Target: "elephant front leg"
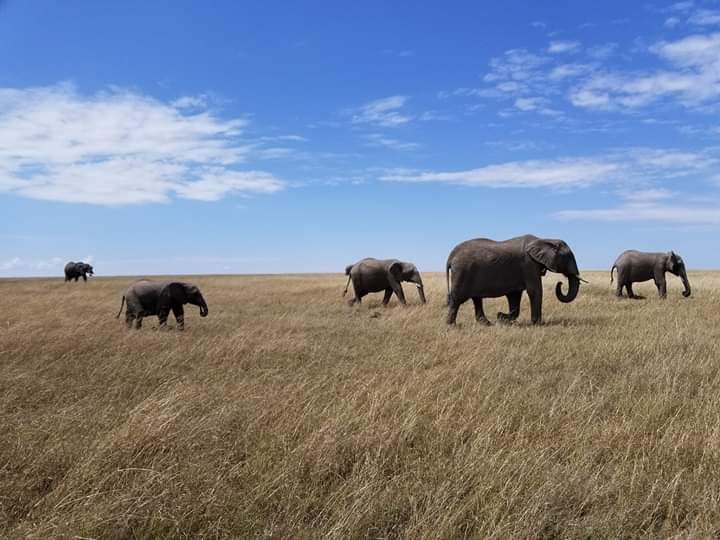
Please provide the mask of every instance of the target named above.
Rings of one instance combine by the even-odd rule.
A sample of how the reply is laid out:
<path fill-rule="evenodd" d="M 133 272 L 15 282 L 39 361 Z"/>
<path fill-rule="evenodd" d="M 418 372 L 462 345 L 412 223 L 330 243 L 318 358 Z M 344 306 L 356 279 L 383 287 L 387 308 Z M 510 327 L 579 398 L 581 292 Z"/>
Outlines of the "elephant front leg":
<path fill-rule="evenodd" d="M 394 291 L 390 288 L 386 288 L 384 293 L 384 297 L 382 303 L 383 306 L 387 306 L 388 303 Z"/>
<path fill-rule="evenodd" d="M 497 315 L 498 320 L 505 321 L 512 321 L 516 320 L 519 316 L 522 292 L 523 291 L 517 291 L 506 295 L 508 302 L 509 308 L 509 312 L 507 313 L 498 312 Z"/>
<path fill-rule="evenodd" d="M 667 289 L 665 276 L 663 271 L 663 273 L 656 273 L 654 280 L 656 287 L 657 287 L 660 298 L 666 298 L 667 293 Z"/>
<path fill-rule="evenodd" d="M 402 287 L 399 283 L 393 287 L 393 290 L 398 298 L 398 299 L 402 305 L 406 305 L 406 301 Z"/>
<path fill-rule="evenodd" d="M 532 324 L 536 325 L 542 323 L 542 299 L 543 295 L 541 286 L 530 290 L 532 289 L 528 289 L 528 294 L 530 298 L 531 308 L 531 320 Z"/>
<path fill-rule="evenodd" d="M 490 325 L 490 323 L 486 317 L 484 313 L 483 306 L 483 300 L 481 296 L 472 298 L 475 310 L 475 315 L 476 321 L 482 324 L 486 325 Z"/>
<path fill-rule="evenodd" d="M 180 331 L 184 330 L 184 311 L 182 305 L 177 306 L 173 306 L 172 310 L 175 318 L 177 322 L 177 327 Z"/>

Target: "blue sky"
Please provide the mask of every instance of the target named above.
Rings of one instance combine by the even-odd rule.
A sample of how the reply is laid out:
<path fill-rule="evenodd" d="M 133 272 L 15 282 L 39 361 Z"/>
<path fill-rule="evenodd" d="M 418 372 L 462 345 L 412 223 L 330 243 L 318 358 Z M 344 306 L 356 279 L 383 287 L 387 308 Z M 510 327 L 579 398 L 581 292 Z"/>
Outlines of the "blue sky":
<path fill-rule="evenodd" d="M 720 3 L 706 1 L 666 3 L 591 2 L 311 2 L 65 2 L 5 0 L 0 11 L 0 276 L 60 275 L 66 260 L 91 259 L 99 275 L 177 273 L 334 272 L 367 255 L 414 260 L 422 270 L 442 270 L 449 250 L 461 240 L 480 236 L 501 239 L 526 233 L 567 240 L 583 268 L 609 268 L 618 253 L 627 248 L 681 252 L 690 268 L 720 267 Z"/>

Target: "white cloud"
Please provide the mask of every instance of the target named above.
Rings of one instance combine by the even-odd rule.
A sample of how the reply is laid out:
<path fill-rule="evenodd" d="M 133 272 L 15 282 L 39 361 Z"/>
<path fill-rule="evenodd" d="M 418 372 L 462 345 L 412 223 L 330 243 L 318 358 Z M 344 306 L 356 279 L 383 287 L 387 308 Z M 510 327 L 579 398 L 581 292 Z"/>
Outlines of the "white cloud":
<path fill-rule="evenodd" d="M 720 24 L 720 11 L 712 10 L 702 9 L 692 14 L 688 20 L 689 23 L 697 25 L 716 25 Z"/>
<path fill-rule="evenodd" d="M 268 173 L 242 172 L 236 167 L 250 157 L 257 144 L 242 144 L 239 139 L 247 122 L 240 119 L 220 119 L 206 110 L 187 110 L 204 107 L 204 98 L 183 97 L 170 104 L 127 90 L 112 88 L 94 95 L 82 95 L 72 85 L 62 84 L 48 87 L 17 89 L 0 87 L 0 191 L 37 199 L 106 205 L 166 202 L 176 195 L 192 199 L 194 193 L 205 194 L 215 182 L 214 193 L 266 193 L 282 189 L 285 184 Z M 242 183 L 237 180 L 245 175 L 250 175 Z M 193 189 L 195 183 L 202 187 Z"/>
<path fill-rule="evenodd" d="M 399 109 L 402 109 L 409 98 L 405 96 L 396 95 L 372 101 L 359 108 L 352 118 L 353 124 L 371 124 L 386 127 L 393 127 L 401 125 L 411 121 L 414 117 L 399 113 Z"/>
<path fill-rule="evenodd" d="M 681 22 L 679 18 L 675 17 L 670 17 L 665 20 L 664 25 L 665 27 L 670 28 L 675 28 Z"/>
<path fill-rule="evenodd" d="M 648 204 L 625 204 L 615 208 L 575 210 L 565 210 L 554 213 L 553 217 L 564 220 L 607 221 L 632 222 L 657 222 L 681 224 L 689 224 L 720 225 L 720 206 L 711 207 L 705 206 L 681 206 L 652 203 Z"/>
<path fill-rule="evenodd" d="M 594 75 L 571 90 L 570 99 L 575 106 L 586 108 L 603 108 L 632 109 L 643 107 L 663 98 L 676 97 L 681 104 L 687 107 L 696 107 L 720 96 L 720 33 L 716 34 L 689 36 L 676 41 L 655 43 L 649 51 L 673 65 L 676 69 L 668 69 L 647 73 L 607 73 Z"/>
<path fill-rule="evenodd" d="M 577 51 L 580 47 L 580 42 L 576 41 L 551 41 L 548 47 L 548 53 L 553 54 L 557 54 L 568 53 Z"/>
<path fill-rule="evenodd" d="M 601 182 L 614 182 L 623 186 L 626 193 L 633 192 L 627 186 L 655 183 L 662 179 L 671 180 L 694 175 L 710 176 L 720 170 L 720 160 L 709 151 L 697 152 L 684 152 L 667 149 L 632 148 L 597 157 L 565 157 L 553 159 L 520 161 L 492 164 L 473 169 L 457 171 L 423 171 L 398 169 L 387 171 L 381 176 L 382 180 L 404 182 L 432 182 L 496 188 L 559 188 L 582 187 Z M 646 197 L 661 198 L 666 192 L 655 186 L 654 191 L 645 191 Z"/>
<path fill-rule="evenodd" d="M 564 64 L 554 67 L 549 74 L 549 78 L 553 80 L 558 80 L 577 77 L 585 74 L 593 70 L 593 66 L 585 64 Z"/>
<path fill-rule="evenodd" d="M 380 146 L 395 150 L 413 150 L 418 148 L 419 144 L 411 142 L 402 141 L 394 138 L 387 137 L 381 134 L 368 134 L 367 137 L 371 146 Z"/>
<path fill-rule="evenodd" d="M 8 260 L 1 263 L 0 264 L 0 270 L 10 270 L 18 267 L 22 264 L 22 260 L 18 257 L 14 257 L 14 258 Z"/>
<path fill-rule="evenodd" d="M 585 186 L 606 179 L 618 170 L 618 165 L 607 161 L 588 158 L 569 158 L 567 159 L 519 161 L 487 166 L 469 170 L 450 172 L 428 172 L 394 171 L 382 176 L 381 180 L 407 182 L 434 182 L 472 186 L 481 186 L 497 188 L 519 188 L 548 187 L 552 188 Z"/>

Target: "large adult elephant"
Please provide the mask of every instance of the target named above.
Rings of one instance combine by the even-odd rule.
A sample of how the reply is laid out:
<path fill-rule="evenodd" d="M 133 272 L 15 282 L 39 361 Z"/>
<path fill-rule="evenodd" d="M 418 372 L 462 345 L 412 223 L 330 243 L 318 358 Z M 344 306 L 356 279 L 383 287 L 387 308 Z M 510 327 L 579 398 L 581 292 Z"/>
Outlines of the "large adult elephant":
<path fill-rule="evenodd" d="M 692 294 L 683 259 L 672 251 L 665 253 L 652 253 L 633 250 L 626 250 L 616 260 L 611 270 L 611 284 L 613 280 L 613 272 L 617 267 L 617 276 L 616 295 L 621 298 L 623 287 L 627 289 L 628 298 L 643 298 L 634 294 L 632 287 L 633 282 L 643 282 L 653 279 L 657 288 L 660 297 L 665 299 L 667 292 L 665 273 L 669 272 L 681 278 L 684 286 L 683 296 L 688 297 Z"/>
<path fill-rule="evenodd" d="M 94 275 L 94 269 L 90 264 L 83 262 L 71 262 L 66 263 L 64 270 L 66 282 L 74 279 L 76 283 L 81 276 L 85 282 L 87 280 L 87 274 Z"/>
<path fill-rule="evenodd" d="M 393 259 L 380 260 L 372 258 L 366 258 L 346 267 L 345 272 L 348 278 L 343 296 L 347 293 L 350 281 L 353 281 L 354 298 L 349 301 L 350 305 L 361 302 L 362 297 L 369 293 L 384 291 L 383 305 L 386 306 L 394 292 L 401 304 L 406 305 L 406 301 L 401 282 L 405 281 L 414 283 L 417 287 L 420 300 L 424 305 L 426 301 L 423 283 L 419 272 L 414 264 Z"/>
<path fill-rule="evenodd" d="M 456 246 L 449 255 L 446 266 L 446 276 L 448 291 L 448 324 L 455 324 L 459 306 L 469 299 L 473 299 L 476 321 L 489 324 L 483 310 L 483 298 L 507 296 L 510 312 L 496 314 L 499 320 L 515 320 L 519 315 L 522 292 L 526 290 L 531 301 L 531 318 L 533 325 L 542 321 L 542 277 L 548 270 L 566 275 L 570 284 L 568 294 L 562 293 L 562 283 L 558 282 L 555 290 L 558 300 L 565 303 L 573 301 L 577 296 L 581 279 L 574 255 L 567 244 L 563 240 L 539 238 L 530 234 L 503 241 L 497 241 L 481 238 L 466 241 Z"/>
<path fill-rule="evenodd" d="M 137 330 L 141 328 L 143 317 L 157 315 L 161 329 L 165 327 L 171 309 L 175 317 L 179 331 L 184 329 L 184 312 L 183 305 L 188 303 L 200 307 L 200 316 L 204 317 L 208 315 L 208 306 L 198 287 L 190 283 L 176 282 L 157 282 L 149 280 L 139 280 L 130 285 L 122 300 L 120 310 L 117 317 L 122 313 L 123 305 L 126 301 L 126 324 L 130 329 L 135 321 Z"/>

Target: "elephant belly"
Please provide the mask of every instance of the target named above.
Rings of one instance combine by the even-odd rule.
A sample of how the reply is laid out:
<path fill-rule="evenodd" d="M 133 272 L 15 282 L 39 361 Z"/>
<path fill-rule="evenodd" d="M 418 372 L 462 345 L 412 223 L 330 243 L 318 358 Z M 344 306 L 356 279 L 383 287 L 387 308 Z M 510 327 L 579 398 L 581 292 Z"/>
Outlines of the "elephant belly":
<path fill-rule="evenodd" d="M 635 268 L 631 266 L 631 267 L 623 271 L 621 279 L 626 282 L 641 282 L 648 281 L 654 279 L 654 274 L 651 268 L 650 270 L 643 268 Z"/>
<path fill-rule="evenodd" d="M 389 287 L 389 284 L 387 280 L 384 276 L 369 277 L 365 276 L 361 280 L 362 289 L 366 292 L 370 293 L 383 291 Z"/>
<path fill-rule="evenodd" d="M 453 289 L 457 291 L 460 295 L 470 298 L 475 297 L 492 298 L 501 297 L 513 292 L 524 290 L 526 288 L 522 274 L 518 275 L 513 271 L 499 271 L 494 268 L 473 267 L 459 270 L 453 280 Z"/>

